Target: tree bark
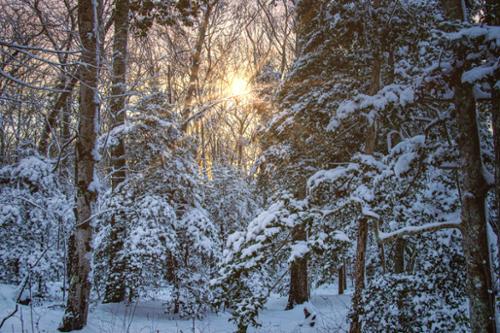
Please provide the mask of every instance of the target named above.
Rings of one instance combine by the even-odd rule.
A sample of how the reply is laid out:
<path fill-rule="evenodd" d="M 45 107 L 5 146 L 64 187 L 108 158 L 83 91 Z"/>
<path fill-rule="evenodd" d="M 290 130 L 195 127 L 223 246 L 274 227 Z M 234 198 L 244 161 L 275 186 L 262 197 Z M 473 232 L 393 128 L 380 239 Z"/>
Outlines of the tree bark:
<path fill-rule="evenodd" d="M 76 225 L 73 232 L 74 240 L 74 253 L 70 261 L 70 280 L 67 304 L 59 331 L 79 330 L 86 325 L 88 312 L 89 298 L 91 286 L 89 278 L 91 267 L 90 260 L 92 253 L 91 245 L 92 237 L 91 219 L 92 215 L 92 207 L 96 196 L 94 191 L 90 188 L 94 175 L 94 166 L 95 162 L 93 153 L 96 137 L 96 114 L 98 110 L 97 81 L 97 67 L 98 63 L 97 54 L 97 18 L 94 14 L 95 9 L 91 0 L 78 0 L 78 18 L 79 34 L 83 45 L 82 62 L 86 64 L 80 68 L 80 117 L 78 127 L 79 132 L 76 144 L 76 165 L 75 169 L 76 191 L 76 205 L 75 209 Z"/>
<path fill-rule="evenodd" d="M 476 108 L 471 86 L 460 82 L 461 75 L 457 75 L 454 86 L 455 90 L 454 102 L 456 111 L 456 118 L 459 132 L 457 140 L 460 152 L 460 163 L 462 190 L 462 210 L 461 214 L 463 235 L 463 245 L 467 269 L 467 289 L 469 300 L 470 319 L 472 332 L 496 332 L 494 299 L 492 290 L 491 275 L 491 270 L 485 211 L 485 200 L 487 192 L 487 185 L 483 175 L 483 167 L 481 157 L 479 132 L 478 134 Z"/>
<path fill-rule="evenodd" d="M 491 270 L 487 229 L 487 222 L 485 214 L 485 200 L 488 188 L 484 177 L 478 128 L 476 106 L 471 85 L 462 82 L 461 77 L 464 70 L 465 56 L 463 51 L 459 50 L 456 55 L 457 59 L 455 72 L 452 78 L 452 86 L 454 90 L 454 97 L 453 102 L 455 107 L 458 132 L 457 141 L 460 153 L 460 175 L 462 188 L 461 195 L 462 206 L 461 211 L 463 246 L 467 270 L 467 290 L 469 301 L 469 311 L 471 328 L 472 332 L 496 332 L 495 315 L 495 303 L 492 289 Z M 466 10 L 462 8 L 462 0 L 442 0 L 443 9 L 448 18 L 458 20 L 464 19 L 464 14 Z"/>
<path fill-rule="evenodd" d="M 196 88 L 196 83 L 198 80 L 200 66 L 201 60 L 201 56 L 205 39 L 207 32 L 211 14 L 212 6 L 207 2 L 207 6 L 203 16 L 203 18 L 198 31 L 198 34 L 192 57 L 192 62 L 191 69 L 188 86 L 184 103 L 184 107 L 182 111 L 182 130 L 185 131 L 187 130 L 192 107 L 195 96 Z"/>
<path fill-rule="evenodd" d="M 305 257 L 296 259 L 290 264 L 290 287 L 288 301 L 286 308 L 287 310 L 291 309 L 296 305 L 309 301 L 308 266 L 308 262 Z M 307 51 L 304 48 L 305 39 L 313 27 L 310 21 L 318 14 L 321 7 L 322 0 L 299 0 L 296 5 L 296 27 L 297 43 L 296 54 L 298 58 Z M 292 241 L 305 241 L 307 237 L 304 225 L 297 225 L 292 231 Z M 306 194 L 305 187 L 306 179 L 298 181 L 294 190 L 294 197 L 299 200 L 304 198 Z"/>
<path fill-rule="evenodd" d="M 365 260 L 367 244 L 368 228 L 368 223 L 367 218 L 363 217 L 359 222 L 358 228 L 357 245 L 356 254 L 355 273 L 354 277 L 355 283 L 355 291 L 352 300 L 353 315 L 351 319 L 350 333 L 357 333 L 361 332 L 361 325 L 359 321 L 359 314 L 361 311 L 361 298 L 365 283 Z"/>
<path fill-rule="evenodd" d="M 346 267 L 344 263 L 340 266 L 339 270 L 338 285 L 338 293 L 339 295 L 344 294 L 344 292 L 346 288 Z"/>
<path fill-rule="evenodd" d="M 486 23 L 490 25 L 500 25 L 500 3 L 496 0 L 486 0 Z"/>
<path fill-rule="evenodd" d="M 462 7 L 462 0 L 441 0 L 441 5 L 442 3 L 443 10 L 446 16 L 447 17 L 454 20 L 460 20 L 460 21 L 464 20 L 464 14 L 463 16 L 464 11 Z"/>
<path fill-rule="evenodd" d="M 496 86 L 496 89 L 493 89 L 492 94 L 492 122 L 494 142 L 495 158 L 495 190 L 497 214 L 495 223 L 498 247 L 497 250 L 497 261 L 500 265 L 500 87 Z M 486 20 L 487 24 L 500 26 L 500 3 L 496 0 L 488 0 L 486 4 L 487 8 L 486 15 Z M 495 86 L 495 82 L 500 79 L 496 77 L 492 81 L 491 86 Z M 497 297 L 499 292 L 497 289 Z"/>
<path fill-rule="evenodd" d="M 406 241 L 402 238 L 398 238 L 395 243 L 394 267 L 394 273 L 399 274 L 403 273 L 405 270 L 405 262 L 404 257 L 406 245 Z"/>
<path fill-rule="evenodd" d="M 355 289 L 352 302 L 353 315 L 351 319 L 350 333 L 357 333 L 361 332 L 361 325 L 359 321 L 359 314 L 361 311 L 361 298 L 365 283 L 365 261 L 367 244 L 368 228 L 368 218 L 364 216 L 359 220 L 355 270 Z M 372 69 L 370 91 L 368 92 L 372 95 L 376 94 L 380 88 L 381 70 L 381 61 L 379 56 L 376 53 L 373 60 Z M 373 154 L 375 150 L 377 139 L 377 127 L 376 122 L 374 119 L 372 124 L 368 124 L 366 136 L 366 140 L 364 150 L 364 154 Z"/>
<path fill-rule="evenodd" d="M 305 39 L 311 31 L 315 29 L 314 25 L 312 24 L 312 20 L 316 18 L 325 1 L 323 0 L 299 0 L 296 4 L 295 13 L 296 11 L 297 18 L 295 26 L 296 34 L 296 44 L 295 51 L 298 56 L 302 55 L 305 51 L 306 41 Z"/>
<path fill-rule="evenodd" d="M 124 125 L 126 114 L 125 109 L 127 80 L 126 79 L 127 69 L 129 18 L 129 0 L 117 0 L 115 5 L 114 16 L 113 66 L 111 94 L 112 92 L 111 107 L 111 114 L 114 119 L 113 127 Z M 125 223 L 124 218 L 117 212 L 112 216 L 110 237 L 111 241 L 109 252 L 109 273 L 107 281 L 103 303 L 117 303 L 125 300 L 125 280 L 124 273 L 126 264 L 124 258 L 119 257 L 123 247 L 123 241 L 125 232 L 123 223 Z M 111 150 L 111 156 L 112 174 L 111 178 L 112 184 L 112 190 L 116 191 L 119 186 L 126 178 L 126 152 L 123 138 L 118 138 L 118 144 Z"/>
<path fill-rule="evenodd" d="M 309 300 L 308 270 L 307 258 L 304 257 L 296 259 L 291 263 L 290 272 L 290 287 L 288 301 L 286 308 L 286 310 L 294 309 L 292 308 L 298 304 L 303 304 Z M 295 241 L 306 241 L 306 233 L 304 228 L 305 227 L 301 225 L 294 228 L 292 232 L 292 239 Z"/>

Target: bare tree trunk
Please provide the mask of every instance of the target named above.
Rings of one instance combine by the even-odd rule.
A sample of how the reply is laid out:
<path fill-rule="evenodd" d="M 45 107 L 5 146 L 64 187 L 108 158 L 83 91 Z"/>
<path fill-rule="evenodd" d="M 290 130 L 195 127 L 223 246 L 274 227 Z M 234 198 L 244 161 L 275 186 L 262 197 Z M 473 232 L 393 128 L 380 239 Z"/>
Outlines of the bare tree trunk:
<path fill-rule="evenodd" d="M 196 87 L 196 83 L 198 80 L 201 59 L 201 55 L 203 48 L 203 46 L 207 32 L 211 14 L 212 6 L 208 3 L 205 11 L 199 29 L 197 39 L 194 49 L 192 57 L 192 62 L 190 76 L 184 104 L 184 107 L 182 111 L 182 118 L 183 122 L 182 127 L 183 131 L 187 130 L 189 117 L 191 116 L 191 110 L 193 102 L 195 97 Z"/>
<path fill-rule="evenodd" d="M 78 127 L 79 132 L 76 144 L 76 169 L 75 173 L 76 185 L 76 205 L 75 209 L 76 225 L 73 233 L 74 239 L 74 253 L 70 259 L 70 282 L 66 309 L 59 330 L 64 331 L 78 330 L 86 325 L 88 312 L 89 298 L 91 286 L 89 278 L 91 267 L 90 259 L 92 254 L 91 244 L 92 238 L 92 207 L 96 196 L 90 187 L 94 176 L 94 166 L 95 162 L 93 153 L 96 137 L 96 115 L 98 110 L 97 81 L 97 68 L 98 64 L 97 53 L 97 12 L 94 2 L 89 0 L 78 0 L 78 14 L 79 34 L 84 48 L 82 52 L 82 60 L 86 65 L 80 67 L 80 118 Z"/>
<path fill-rule="evenodd" d="M 129 0 L 117 0 L 115 5 L 114 16 L 114 23 L 113 62 L 111 112 L 114 119 L 113 127 L 122 126 L 125 121 L 126 84 L 128 45 L 127 47 L 129 26 Z M 126 262 L 119 256 L 123 248 L 124 230 L 124 218 L 115 213 L 112 217 L 111 222 L 111 234 L 110 232 L 111 244 L 109 250 L 109 273 L 105 290 L 104 303 L 117 303 L 125 300 L 125 279 L 124 274 Z M 114 192 L 118 187 L 126 178 L 126 152 L 123 138 L 120 138 L 118 143 L 113 149 L 111 153 L 112 175 L 112 188 Z"/>

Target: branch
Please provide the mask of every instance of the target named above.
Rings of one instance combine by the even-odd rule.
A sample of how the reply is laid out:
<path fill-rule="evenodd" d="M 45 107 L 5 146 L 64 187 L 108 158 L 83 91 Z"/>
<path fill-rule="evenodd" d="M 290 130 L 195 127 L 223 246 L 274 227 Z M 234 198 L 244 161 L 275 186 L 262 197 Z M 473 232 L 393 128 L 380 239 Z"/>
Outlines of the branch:
<path fill-rule="evenodd" d="M 33 46 L 21 45 L 15 43 L 11 43 L 1 40 L 0 41 L 0 45 L 3 46 L 20 50 L 31 50 L 57 54 L 77 54 L 81 53 L 81 50 L 73 50 L 65 51 L 40 47 Z"/>
<path fill-rule="evenodd" d="M 405 227 L 395 231 L 387 233 L 379 232 L 379 242 L 384 243 L 388 242 L 401 237 L 435 231 L 446 229 L 461 229 L 461 222 L 444 222 L 442 223 L 430 223 L 419 226 L 413 226 Z"/>
<path fill-rule="evenodd" d="M 56 89 L 49 88 L 42 86 L 36 86 L 26 82 L 22 80 L 12 76 L 8 73 L 0 69 L 0 76 L 5 78 L 18 84 L 25 87 L 37 90 L 49 91 L 50 92 L 65 93 L 69 92 L 68 90 Z"/>

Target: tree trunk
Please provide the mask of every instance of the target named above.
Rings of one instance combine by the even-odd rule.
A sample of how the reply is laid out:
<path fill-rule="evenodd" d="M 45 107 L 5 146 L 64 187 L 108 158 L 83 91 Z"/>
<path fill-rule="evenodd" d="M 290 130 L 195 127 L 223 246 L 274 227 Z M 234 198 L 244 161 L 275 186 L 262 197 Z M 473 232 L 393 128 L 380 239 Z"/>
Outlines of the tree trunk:
<path fill-rule="evenodd" d="M 368 227 L 368 223 L 367 218 L 363 217 L 359 222 L 358 231 L 357 244 L 355 268 L 355 273 L 354 277 L 355 283 L 355 291 L 352 299 L 352 303 L 353 315 L 351 319 L 350 333 L 357 333 L 361 332 L 361 326 L 359 322 L 359 314 L 361 311 L 361 300 L 362 292 L 364 288 L 365 284 L 365 258 L 367 245 Z"/>
<path fill-rule="evenodd" d="M 288 302 L 285 310 L 293 309 L 294 306 L 298 304 L 303 304 L 309 300 L 308 272 L 307 263 L 307 259 L 304 257 L 293 260 L 290 269 L 290 286 Z M 294 228 L 292 232 L 292 239 L 295 241 L 306 241 L 306 233 L 304 227 L 301 225 Z"/>
<path fill-rule="evenodd" d="M 168 102 L 169 104 L 173 104 L 173 96 L 172 77 L 171 67 L 170 63 L 167 67 L 167 82 L 168 98 Z"/>
<path fill-rule="evenodd" d="M 286 308 L 287 310 L 291 309 L 297 304 L 302 304 L 309 300 L 308 269 L 308 263 L 306 258 L 295 259 L 290 266 L 290 286 L 288 302 Z M 310 23 L 313 18 L 318 15 L 321 8 L 322 0 L 303 0 L 297 1 L 295 13 L 296 13 L 296 56 L 299 57 L 306 52 L 304 46 L 305 38 L 313 27 Z M 292 231 L 292 241 L 305 241 L 307 237 L 305 229 L 303 225 L 298 225 Z M 306 180 L 302 183 L 298 182 L 299 188 L 294 192 L 294 197 L 299 200 L 305 197 L 305 185 Z M 300 186 L 304 186 L 304 188 L 300 188 Z"/>
<path fill-rule="evenodd" d="M 403 273 L 405 270 L 405 263 L 404 258 L 406 243 L 405 239 L 401 238 L 397 238 L 395 246 L 394 263 L 394 273 L 399 274 Z"/>
<path fill-rule="evenodd" d="M 192 62 L 190 76 L 184 104 L 184 107 L 182 111 L 182 121 L 183 119 L 182 128 L 183 131 L 187 130 L 190 115 L 191 117 L 191 108 L 192 108 L 196 90 L 196 83 L 198 80 L 201 59 L 201 55 L 210 19 L 211 11 L 212 10 L 211 5 L 207 4 L 206 10 L 205 10 L 202 21 L 199 28 L 197 39 L 192 57 Z"/>
<path fill-rule="evenodd" d="M 94 2 L 87 0 L 78 0 L 78 18 L 79 34 L 83 45 L 82 62 L 89 65 L 80 67 L 80 117 L 78 127 L 78 136 L 76 144 L 76 165 L 75 169 L 76 191 L 76 203 L 75 210 L 76 224 L 74 232 L 74 255 L 70 258 L 71 264 L 69 292 L 65 312 L 59 330 L 64 331 L 78 330 L 86 325 L 88 312 L 89 298 L 91 286 L 89 278 L 90 269 L 92 232 L 91 222 L 92 218 L 92 207 L 96 196 L 94 191 L 90 188 L 94 175 L 94 157 L 92 153 L 95 145 L 96 135 L 96 114 L 98 110 L 97 81 L 97 68 L 98 64 L 97 53 L 97 18 L 94 14 L 97 9 L 93 7 Z"/>
<path fill-rule="evenodd" d="M 441 5 L 442 3 L 443 10 L 446 16 L 447 17 L 454 20 L 460 20 L 460 21 L 464 20 L 464 14 L 463 16 L 464 11 L 462 7 L 462 0 L 441 0 Z"/>
<path fill-rule="evenodd" d="M 319 14 L 319 10 L 323 8 L 324 0 L 301 0 L 296 2 L 296 7 L 295 11 L 297 16 L 295 27 L 296 33 L 296 43 L 295 52 L 297 56 L 299 56 L 305 53 L 306 40 L 305 39 L 312 30 L 315 29 L 314 24 L 311 24 L 312 20 Z"/>
<path fill-rule="evenodd" d="M 486 0 L 486 23 L 490 25 L 500 25 L 500 3 L 496 0 Z"/>
<path fill-rule="evenodd" d="M 492 122 L 494 142 L 495 158 L 495 193 L 496 199 L 497 217 L 495 225 L 496 229 L 497 240 L 497 260 L 500 265 L 500 87 L 496 86 L 492 93 Z M 486 20 L 487 24 L 500 26 L 500 3 L 496 0 L 488 0 L 487 5 Z M 495 82 L 500 78 L 494 78 L 494 79 L 491 85 L 495 87 Z M 498 297 L 498 290 L 497 295 Z"/>
<path fill-rule="evenodd" d="M 464 68 L 457 68 L 452 81 L 452 86 L 454 90 L 454 97 L 453 101 L 456 113 L 456 120 L 459 133 L 457 138 L 460 154 L 460 175 L 462 188 L 461 195 L 461 215 L 463 246 L 467 270 L 467 289 L 469 304 L 470 321 L 472 332 L 496 332 L 495 315 L 495 307 L 491 279 L 491 270 L 485 211 L 485 200 L 487 192 L 487 185 L 484 178 L 479 135 L 477 124 L 477 115 L 476 106 L 471 85 L 462 82 L 461 78 Z M 466 11 L 461 0 L 441 0 L 446 15 L 451 19 L 462 20 Z M 465 63 L 465 57 L 462 51 L 457 53 L 457 64 Z"/>
<path fill-rule="evenodd" d="M 497 243 L 497 262 L 500 266 L 500 91 L 498 87 L 493 93 L 492 112 L 492 123 L 494 140 L 495 160 L 495 187 L 496 205 L 497 211 L 495 225 L 496 229 Z M 500 291 L 497 290 L 497 296 L 499 296 Z M 498 16 L 498 20 L 500 20 L 500 13 Z"/>
<path fill-rule="evenodd" d="M 361 298 L 365 283 L 365 260 L 367 244 L 368 230 L 368 222 L 367 217 L 364 216 L 359 220 L 355 271 L 355 291 L 352 300 L 353 315 L 351 321 L 350 333 L 357 333 L 361 332 L 361 325 L 359 322 L 359 314 L 361 311 Z M 373 61 L 371 79 L 371 84 L 369 93 L 372 95 L 376 94 L 380 88 L 381 70 L 381 62 L 380 57 L 376 54 Z M 375 119 L 372 124 L 368 124 L 367 128 L 366 139 L 364 150 L 364 154 L 373 154 L 375 150 L 377 138 L 377 129 Z"/>
<path fill-rule="evenodd" d="M 124 108 L 126 100 L 126 81 L 128 46 L 127 48 L 129 25 L 129 0 L 117 0 L 115 5 L 114 20 L 113 64 L 112 85 L 111 114 L 114 119 L 113 127 L 124 125 L 126 113 Z M 120 254 L 123 248 L 123 241 L 125 232 L 123 223 L 125 223 L 124 218 L 119 215 L 119 213 L 115 213 L 112 217 L 111 222 L 111 243 L 109 251 L 109 273 L 105 290 L 104 303 L 115 303 L 125 300 L 125 280 L 124 273 L 126 264 Z M 126 178 L 126 153 L 123 138 L 119 138 L 118 144 L 111 150 L 112 178 L 112 188 L 114 192 L 118 187 Z"/>
<path fill-rule="evenodd" d="M 344 294 L 344 292 L 346 288 L 346 267 L 344 263 L 340 266 L 339 272 L 338 283 L 338 293 L 339 295 Z"/>
<path fill-rule="evenodd" d="M 457 75 L 455 82 L 455 94 L 454 101 L 456 112 L 456 116 L 459 133 L 457 140 L 460 152 L 460 163 L 462 190 L 462 206 L 461 219 L 464 251 L 467 269 L 467 289 L 469 300 L 470 319 L 472 332 L 496 332 L 494 299 L 492 291 L 490 258 L 487 231 L 487 223 L 485 213 L 485 200 L 487 192 L 487 185 L 483 175 L 483 167 L 481 157 L 479 133 L 478 134 L 476 108 L 471 86 L 460 83 L 461 75 Z"/>

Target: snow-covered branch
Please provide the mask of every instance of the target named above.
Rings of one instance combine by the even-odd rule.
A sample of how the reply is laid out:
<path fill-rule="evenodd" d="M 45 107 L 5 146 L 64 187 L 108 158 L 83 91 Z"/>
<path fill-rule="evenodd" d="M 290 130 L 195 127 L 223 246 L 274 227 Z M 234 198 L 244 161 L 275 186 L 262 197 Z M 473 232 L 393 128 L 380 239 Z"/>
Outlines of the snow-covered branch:
<path fill-rule="evenodd" d="M 411 226 L 405 227 L 395 231 L 387 233 L 379 232 L 379 242 L 383 243 L 388 242 L 401 237 L 430 232 L 446 229 L 461 229 L 461 222 L 445 222 L 443 223 L 430 223 L 419 226 Z"/>

